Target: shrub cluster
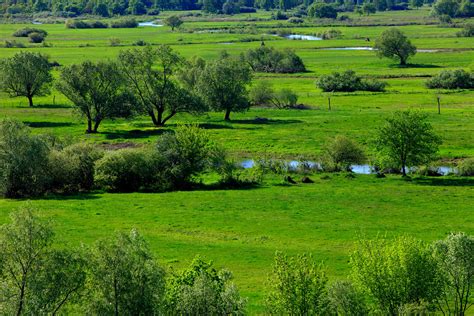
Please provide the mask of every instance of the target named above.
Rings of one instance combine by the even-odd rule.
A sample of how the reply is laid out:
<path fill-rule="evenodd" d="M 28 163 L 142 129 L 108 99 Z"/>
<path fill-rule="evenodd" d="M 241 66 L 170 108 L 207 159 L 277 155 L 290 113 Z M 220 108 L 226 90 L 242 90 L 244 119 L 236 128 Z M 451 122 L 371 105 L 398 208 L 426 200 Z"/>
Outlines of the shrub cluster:
<path fill-rule="evenodd" d="M 466 71 L 462 69 L 455 70 L 446 70 L 441 72 L 437 75 L 426 81 L 426 86 L 431 89 L 470 89 L 474 88 L 474 73 Z"/>
<path fill-rule="evenodd" d="M 250 99 L 253 104 L 258 105 L 270 105 L 280 109 L 288 108 L 292 108 L 297 107 L 298 95 L 290 89 L 286 88 L 282 89 L 278 91 L 275 91 L 270 83 L 263 81 L 259 81 L 252 87 L 249 93 Z"/>
<path fill-rule="evenodd" d="M 108 28 L 108 24 L 101 21 L 93 21 L 73 20 L 67 20 L 65 26 L 66 24 L 66 28 L 75 29 L 84 29 L 103 28 Z"/>
<path fill-rule="evenodd" d="M 357 76 L 355 72 L 351 70 L 346 71 L 341 73 L 335 72 L 329 75 L 322 75 L 319 79 L 316 84 L 320 88 L 325 92 L 343 92 L 366 91 L 371 91 L 378 92 L 385 91 L 385 87 L 387 86 L 387 83 L 373 79 L 374 80 L 364 80 L 361 76 Z"/>
<path fill-rule="evenodd" d="M 288 49 L 284 50 L 280 50 L 262 45 L 258 48 L 248 50 L 243 58 L 251 66 L 252 70 L 257 72 L 280 73 L 288 73 L 305 72 L 306 70 L 302 59 L 291 50 Z"/>
<path fill-rule="evenodd" d="M 472 159 L 466 159 L 461 162 L 458 166 L 458 174 L 461 176 L 474 176 L 474 159 L 470 158 Z"/>
<path fill-rule="evenodd" d="M 124 149 L 114 151 L 102 152 L 94 149 L 91 145 L 77 144 L 61 147 L 54 145 L 48 138 L 31 134 L 29 129 L 21 123 L 6 119 L 0 125 L 0 194 L 7 197 L 19 197 L 38 196 L 49 192 L 62 193 L 71 193 L 90 190 L 94 187 L 108 191 L 119 192 L 151 191 L 160 192 L 168 190 L 189 188 L 200 174 L 207 170 L 215 170 L 225 178 L 229 177 L 229 171 L 219 167 L 227 163 L 225 154 L 213 144 L 206 133 L 196 126 L 179 126 L 174 133 L 161 136 L 154 148 Z"/>
<path fill-rule="evenodd" d="M 41 34 L 45 37 L 49 34 L 44 30 L 33 28 L 26 27 L 18 30 L 13 33 L 12 36 L 17 37 L 27 37 L 32 33 L 36 33 Z"/>
<path fill-rule="evenodd" d="M 457 36 L 460 37 L 473 37 L 474 35 L 474 24 L 467 24 L 462 30 L 456 33 Z"/>
<path fill-rule="evenodd" d="M 111 25 L 112 28 L 134 28 L 138 27 L 138 23 L 135 19 L 131 18 L 126 18 L 118 20 L 112 22 Z"/>

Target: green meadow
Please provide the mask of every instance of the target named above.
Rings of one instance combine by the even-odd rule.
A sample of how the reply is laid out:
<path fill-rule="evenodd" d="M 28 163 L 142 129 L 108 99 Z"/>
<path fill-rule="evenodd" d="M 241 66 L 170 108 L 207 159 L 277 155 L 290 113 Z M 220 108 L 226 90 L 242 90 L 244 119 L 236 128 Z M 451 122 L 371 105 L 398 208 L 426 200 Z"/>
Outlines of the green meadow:
<path fill-rule="evenodd" d="M 305 109 L 280 110 L 256 106 L 245 113 L 231 113 L 232 122 L 224 122 L 224 113 L 208 113 L 200 116 L 178 115 L 164 128 L 156 129 L 147 116 L 105 121 L 96 135 L 85 135 L 85 122 L 74 110 L 71 103 L 54 88 L 51 95 L 35 98 L 35 107 L 29 108 L 26 98 L 12 98 L 0 92 L 0 118 L 15 118 L 29 125 L 35 133 L 51 134 L 69 141 L 85 141 L 106 147 L 110 144 L 152 145 L 164 131 L 173 129 L 180 122 L 195 122 L 209 131 L 213 140 L 227 149 L 236 161 L 263 156 L 288 159 L 317 159 L 323 145 L 329 138 L 342 134 L 356 140 L 366 147 L 370 161 L 373 156 L 369 145 L 375 131 L 392 112 L 401 109 L 417 109 L 428 114 L 429 120 L 443 140 L 436 165 L 455 165 L 458 160 L 474 157 L 474 90 L 428 90 L 424 81 L 443 70 L 460 68 L 474 71 L 474 42 L 472 38 L 456 37 L 459 27 L 443 27 L 429 15 L 429 8 L 401 12 L 384 12 L 361 17 L 350 12 L 351 24 L 339 22 L 329 26 L 321 22 L 292 25 L 285 21 L 270 20 L 271 11 L 223 17 L 206 16 L 185 18 L 182 29 L 173 32 L 167 27 L 140 27 L 133 29 L 67 29 L 63 23 L 34 26 L 48 31 L 47 46 L 28 43 L 26 39 L 12 37 L 13 31 L 32 24 L 0 24 L 0 43 L 13 40 L 25 43 L 26 48 L 0 48 L 0 58 L 9 57 L 22 49 L 44 53 L 61 65 L 117 58 L 120 49 L 140 48 L 133 44 L 141 40 L 152 45 L 169 44 L 185 58 L 196 56 L 209 60 L 217 57 L 222 50 L 236 56 L 263 43 L 269 47 L 293 49 L 303 60 L 308 72 L 296 74 L 254 74 L 255 81 L 266 81 L 276 89 L 288 88 L 297 93 Z M 291 254 L 309 252 L 326 265 L 331 279 L 346 278 L 350 272 L 349 257 L 355 241 L 364 237 L 409 235 L 428 241 L 440 239 L 450 232 L 462 231 L 474 235 L 474 179 L 454 176 L 433 177 L 415 177 L 408 182 L 396 175 L 377 180 L 374 175 L 357 175 L 351 179 L 342 174 L 330 174 L 328 180 L 315 173 L 313 184 L 283 185 L 281 176 L 268 175 L 260 187 L 237 190 L 206 190 L 159 193 L 112 194 L 100 192 L 71 196 L 50 196 L 30 201 L 44 217 L 53 220 L 59 247 L 89 244 L 118 230 L 125 231 L 136 228 L 144 235 L 160 262 L 175 269 L 185 266 L 198 254 L 234 272 L 236 283 L 249 300 L 249 312 L 263 312 L 263 294 L 275 251 L 281 250 Z M 391 25 L 397 25 L 421 51 L 411 58 L 407 67 L 399 67 L 395 61 L 379 58 L 370 50 L 332 50 L 345 47 L 371 47 L 378 36 Z M 367 78 L 378 78 L 390 84 L 385 92 L 324 93 L 314 84 L 320 75 L 350 69 Z M 293 34 L 316 35 L 334 28 L 341 32 L 340 38 L 319 41 L 291 40 L 269 34 L 278 29 Z M 0 199 L 0 223 L 7 222 L 9 213 L 27 201 Z M 205 175 L 203 182 L 215 182 L 215 175 Z M 120 40 L 119 46 L 110 46 L 112 37 Z M 437 111 L 437 96 L 441 103 L 441 115 Z M 460 25 L 467 21 L 455 20 Z M 331 111 L 327 108 L 331 98 Z"/>

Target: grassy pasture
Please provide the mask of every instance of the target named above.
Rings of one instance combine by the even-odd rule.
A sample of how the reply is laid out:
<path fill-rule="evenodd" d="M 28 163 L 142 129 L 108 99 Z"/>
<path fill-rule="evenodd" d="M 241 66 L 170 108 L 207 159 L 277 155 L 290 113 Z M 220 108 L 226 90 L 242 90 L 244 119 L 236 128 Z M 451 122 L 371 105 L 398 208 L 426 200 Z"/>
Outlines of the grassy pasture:
<path fill-rule="evenodd" d="M 178 115 L 164 130 L 173 129 L 176 122 L 197 122 L 210 131 L 212 138 L 229 150 L 236 159 L 266 155 L 289 158 L 302 157 L 316 159 L 325 140 L 338 134 L 344 134 L 364 144 L 368 143 L 374 131 L 390 113 L 397 109 L 416 108 L 428 113 L 431 122 L 444 141 L 440 149 L 441 165 L 455 158 L 474 157 L 474 90 L 438 91 L 425 89 L 426 78 L 446 69 L 474 69 L 474 48 L 472 38 L 456 38 L 457 28 L 439 27 L 429 15 L 429 8 L 404 12 L 385 12 L 363 17 L 350 13 L 354 25 L 319 26 L 318 22 L 295 26 L 283 21 L 269 21 L 271 11 L 225 17 L 187 17 L 182 31 L 172 32 L 167 27 L 127 29 L 72 30 L 59 23 L 36 26 L 49 32 L 47 40 L 51 47 L 30 44 L 23 38 L 14 38 L 10 35 L 19 28 L 34 25 L 2 24 L 0 28 L 0 43 L 13 39 L 26 43 L 28 50 L 43 52 L 63 66 L 87 60 L 114 59 L 122 48 L 130 48 L 138 39 L 153 44 L 169 44 L 186 58 L 197 55 L 207 59 L 215 58 L 223 48 L 234 56 L 258 46 L 263 37 L 267 46 L 294 49 L 304 60 L 309 72 L 290 75 L 256 74 L 255 79 L 270 82 L 275 89 L 290 88 L 299 94 L 299 102 L 309 106 L 309 110 L 279 110 L 255 107 L 244 113 L 232 113 L 232 123 L 223 122 L 223 113 L 210 113 L 202 116 Z M 42 210 L 43 216 L 53 219 L 61 246 L 88 244 L 117 230 L 128 230 L 134 226 L 141 231 L 162 263 L 178 268 L 187 264 L 198 253 L 233 271 L 243 294 L 250 298 L 250 313 L 263 311 L 262 300 L 266 277 L 276 249 L 291 253 L 310 252 L 328 265 L 330 278 L 345 278 L 349 271 L 348 258 L 355 241 L 361 236 L 371 237 L 386 233 L 389 237 L 407 234 L 429 241 L 441 238 L 453 230 L 474 234 L 474 184 L 472 179 L 451 177 L 416 179 L 408 183 L 396 177 L 377 179 L 372 176 L 358 176 L 350 180 L 341 175 L 331 175 L 329 180 L 322 180 L 318 174 L 313 185 L 282 186 L 280 177 L 270 176 L 262 187 L 249 190 L 207 190 L 158 194 L 106 194 L 99 192 L 84 195 L 47 197 L 33 200 L 32 204 Z M 16 118 L 31 126 L 35 133 L 48 133 L 77 141 L 84 140 L 100 144 L 130 142 L 151 145 L 164 131 L 153 127 L 147 117 L 124 120 L 105 121 L 96 135 L 84 135 L 84 121 L 74 114 L 70 102 L 54 90 L 51 96 L 35 98 L 36 108 L 29 108 L 25 99 L 0 94 L 0 118 L 9 117 Z M 376 38 L 389 24 L 397 24 L 419 49 L 440 49 L 432 53 L 419 53 L 410 60 L 411 67 L 398 67 L 394 61 L 377 58 L 372 51 L 323 50 L 325 48 L 371 46 Z M 314 86 L 319 75 L 351 69 L 366 77 L 381 78 L 389 83 L 386 93 L 331 93 L 332 112 L 327 110 L 327 94 Z M 342 38 L 322 41 L 294 41 L 268 35 L 275 28 L 286 28 L 297 34 L 314 35 L 332 28 L 341 30 Z M 0 199 L 0 223 L 6 222 L 10 211 L 25 202 Z M 233 30 L 252 29 L 258 34 L 218 33 L 196 33 L 203 30 L 224 28 Z M 0 48 L 0 58 L 11 56 L 20 49 Z M 442 115 L 437 114 L 436 95 L 441 95 Z M 110 47 L 109 38 L 119 38 L 122 46 Z M 256 116 L 270 119 L 264 123 L 255 121 Z M 207 175 L 205 182 L 216 181 L 213 175 Z"/>

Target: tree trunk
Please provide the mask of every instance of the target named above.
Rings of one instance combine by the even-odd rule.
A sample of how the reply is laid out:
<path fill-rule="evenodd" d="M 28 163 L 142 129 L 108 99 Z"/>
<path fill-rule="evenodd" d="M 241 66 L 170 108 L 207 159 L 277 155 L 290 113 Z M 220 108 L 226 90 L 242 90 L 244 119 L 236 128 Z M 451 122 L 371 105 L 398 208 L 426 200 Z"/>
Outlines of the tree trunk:
<path fill-rule="evenodd" d="M 87 128 L 86 133 L 92 133 L 92 121 L 93 120 L 89 119 L 87 121 Z"/>
<path fill-rule="evenodd" d="M 31 96 L 27 96 L 29 102 L 29 106 L 32 107 L 33 107 L 33 96 L 29 95 Z"/>
<path fill-rule="evenodd" d="M 157 119 L 155 125 L 159 127 L 163 126 L 163 121 L 162 123 L 163 117 L 163 112 L 165 112 L 161 109 L 159 109 L 157 115 Z"/>
<path fill-rule="evenodd" d="M 93 133 L 97 133 L 98 128 L 101 122 L 101 120 L 96 119 L 95 122 L 94 126 Z"/>
<path fill-rule="evenodd" d="M 406 175 L 406 167 L 404 163 L 402 166 L 402 176 L 405 177 Z"/>
<path fill-rule="evenodd" d="M 229 121 L 231 120 L 230 117 L 231 110 L 229 109 L 227 109 L 225 115 L 225 121 Z"/>
<path fill-rule="evenodd" d="M 25 289 L 26 283 L 25 279 L 26 277 L 27 276 L 23 275 L 22 282 L 20 290 L 20 295 L 18 304 L 17 315 L 18 316 L 22 314 L 24 299 Z"/>
<path fill-rule="evenodd" d="M 400 57 L 400 65 L 404 66 L 405 64 L 406 66 L 406 59 L 402 57 Z"/>

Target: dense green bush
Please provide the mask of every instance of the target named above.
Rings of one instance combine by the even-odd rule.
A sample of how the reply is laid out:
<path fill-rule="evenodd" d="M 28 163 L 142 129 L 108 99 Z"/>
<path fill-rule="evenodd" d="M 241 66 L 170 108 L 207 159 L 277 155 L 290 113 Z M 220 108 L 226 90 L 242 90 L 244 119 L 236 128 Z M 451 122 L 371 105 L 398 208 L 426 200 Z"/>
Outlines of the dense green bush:
<path fill-rule="evenodd" d="M 40 136 L 32 135 L 29 129 L 20 122 L 6 119 L 0 122 L 0 194 L 7 197 L 24 197 L 40 195 L 45 192 L 48 182 L 48 160 L 49 146 L 46 140 Z"/>
<path fill-rule="evenodd" d="M 108 24 L 100 21 L 92 21 L 72 20 L 67 20 L 65 26 L 66 24 L 66 28 L 77 29 L 81 29 L 100 28 L 108 28 Z"/>
<path fill-rule="evenodd" d="M 44 41 L 45 37 L 46 36 L 42 33 L 33 32 L 28 35 L 29 41 L 32 43 L 42 43 Z"/>
<path fill-rule="evenodd" d="M 100 157 L 103 154 L 100 152 L 91 145 L 78 143 L 64 148 L 65 149 L 53 149 L 49 154 L 48 164 L 49 184 L 50 191 L 70 193 L 90 190 L 94 184 L 94 177 L 95 163 Z"/>
<path fill-rule="evenodd" d="M 369 315 L 369 307 L 366 301 L 363 293 L 355 286 L 351 282 L 347 281 L 336 281 L 329 286 L 328 291 L 328 310 L 331 315 L 346 315 L 350 316 L 365 315 Z"/>
<path fill-rule="evenodd" d="M 339 135 L 325 144 L 323 148 L 322 165 L 323 169 L 327 171 L 351 171 L 351 164 L 362 164 L 365 160 L 365 156 L 364 152 L 358 143 L 344 136 Z"/>
<path fill-rule="evenodd" d="M 456 33 L 456 36 L 461 37 L 473 37 L 474 35 L 474 24 L 467 24 L 462 30 Z"/>
<path fill-rule="evenodd" d="M 249 96 L 252 103 L 256 105 L 262 105 L 273 106 L 280 109 L 296 107 L 298 99 L 298 95 L 290 89 L 286 88 L 282 89 L 278 91 L 275 91 L 270 83 L 263 81 L 259 81 L 250 89 Z"/>
<path fill-rule="evenodd" d="M 111 25 L 112 28 L 134 28 L 138 27 L 138 22 L 133 18 L 125 18 L 123 19 L 117 20 L 112 22 Z"/>
<path fill-rule="evenodd" d="M 161 182 L 160 171 L 160 160 L 159 156 L 150 150 L 136 149 L 121 149 L 123 150 L 112 151 L 105 154 L 97 163 L 95 174 L 97 186 L 107 191 L 120 192 L 134 192 L 142 190 L 158 190 L 164 186 Z"/>
<path fill-rule="evenodd" d="M 305 72 L 306 70 L 302 59 L 291 50 L 288 49 L 284 50 L 280 50 L 262 45 L 258 48 L 248 50 L 243 58 L 249 64 L 253 71 L 259 72 L 278 73 L 288 73 Z"/>
<path fill-rule="evenodd" d="M 353 71 L 352 70 L 348 70 L 341 73 L 337 72 L 327 75 L 322 75 L 316 83 L 317 86 L 326 92 L 343 92 L 366 91 L 372 91 L 377 92 L 384 91 L 388 83 L 380 81 L 374 79 L 370 80 L 364 80 Z"/>
<path fill-rule="evenodd" d="M 462 176 L 474 176 L 474 159 L 472 158 L 468 159 L 464 159 L 458 166 L 458 174 Z"/>
<path fill-rule="evenodd" d="M 212 266 L 212 262 L 206 262 L 197 256 L 188 268 L 179 273 L 172 276 L 169 285 L 166 302 L 168 312 L 171 314 L 186 315 L 245 315 L 246 299 L 241 297 L 236 287 L 230 282 L 232 275 L 229 271 L 225 270 L 218 271 Z"/>
<path fill-rule="evenodd" d="M 26 27 L 18 30 L 14 32 L 12 36 L 17 37 L 27 37 L 32 33 L 37 33 L 41 34 L 45 37 L 49 34 L 44 30 L 33 28 Z"/>
<path fill-rule="evenodd" d="M 180 125 L 176 130 L 174 134 L 164 134 L 158 141 L 156 147 L 156 151 L 163 159 L 163 165 L 166 170 L 166 177 L 170 182 L 174 188 L 184 187 L 193 182 L 193 178 L 204 171 L 211 166 L 212 154 L 215 146 L 210 139 L 208 133 L 195 125 Z"/>
<path fill-rule="evenodd" d="M 337 11 L 332 4 L 327 4 L 323 2 L 314 2 L 308 9 L 308 14 L 310 17 L 321 18 L 327 18 L 336 19 L 337 17 Z"/>
<path fill-rule="evenodd" d="M 272 274 L 269 279 L 269 285 L 271 289 L 266 299 L 267 310 L 270 314 L 279 315 L 318 315 L 322 314 L 326 307 L 326 292 L 327 278 L 325 272 L 322 267 L 314 262 L 312 257 L 307 255 L 299 255 L 295 257 L 289 257 L 277 251 L 275 258 Z"/>
<path fill-rule="evenodd" d="M 462 69 L 455 70 L 446 70 L 441 72 L 437 75 L 426 81 L 426 86 L 431 89 L 470 89 L 474 88 L 474 73 L 466 71 Z"/>

